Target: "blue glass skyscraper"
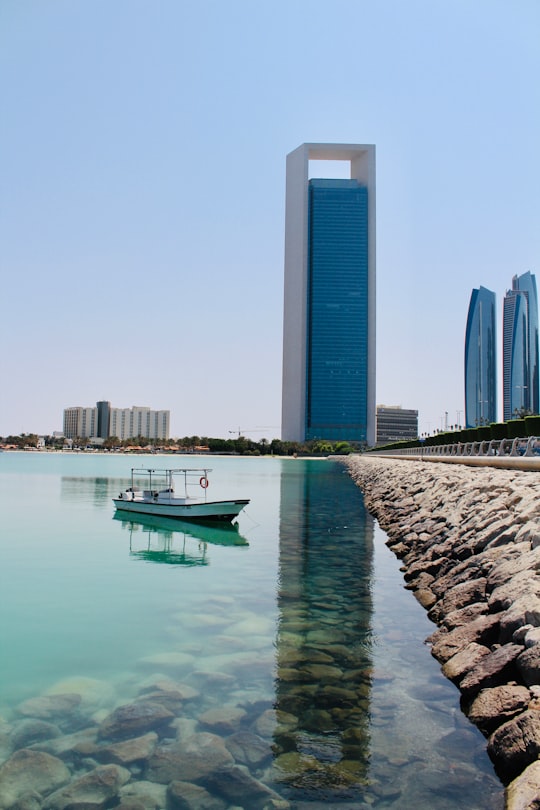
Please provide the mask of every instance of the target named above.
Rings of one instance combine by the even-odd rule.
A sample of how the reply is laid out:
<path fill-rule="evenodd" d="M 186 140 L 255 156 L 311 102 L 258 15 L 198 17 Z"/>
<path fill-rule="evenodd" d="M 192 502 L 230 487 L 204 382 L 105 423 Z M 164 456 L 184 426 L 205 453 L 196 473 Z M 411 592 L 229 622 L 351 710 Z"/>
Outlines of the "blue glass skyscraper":
<path fill-rule="evenodd" d="M 538 307 L 537 291 L 535 276 L 528 271 L 520 276 L 514 276 L 512 280 L 512 289 L 507 292 L 504 300 L 503 319 L 503 416 L 505 421 L 530 413 L 536 414 L 540 413 L 539 372 Z"/>
<path fill-rule="evenodd" d="M 340 440 L 375 443 L 375 155 L 373 146 L 304 144 L 287 157 L 283 371 L 282 438 L 291 441 L 317 439 Z M 339 160 L 351 163 L 350 179 L 308 179 L 309 160 Z"/>
<path fill-rule="evenodd" d="M 496 300 L 495 293 L 481 286 L 480 288 L 472 291 L 469 307 L 465 341 L 465 423 L 468 428 L 491 423 L 497 421 L 496 339 Z"/>

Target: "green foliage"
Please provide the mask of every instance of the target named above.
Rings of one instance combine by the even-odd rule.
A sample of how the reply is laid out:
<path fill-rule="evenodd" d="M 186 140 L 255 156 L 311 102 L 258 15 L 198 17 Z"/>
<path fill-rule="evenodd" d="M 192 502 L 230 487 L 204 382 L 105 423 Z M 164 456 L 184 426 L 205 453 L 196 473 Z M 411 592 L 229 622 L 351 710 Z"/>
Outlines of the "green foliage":
<path fill-rule="evenodd" d="M 530 416 L 526 416 L 523 420 L 525 424 L 526 436 L 540 436 L 540 415 L 532 415 Z"/>
<path fill-rule="evenodd" d="M 490 426 L 491 439 L 496 440 L 501 440 L 507 438 L 507 424 L 503 422 L 493 423 Z"/>
<path fill-rule="evenodd" d="M 514 419 L 516 420 L 511 420 L 506 423 L 507 427 L 507 435 L 509 439 L 524 437 L 527 435 L 526 432 L 525 419 Z"/>

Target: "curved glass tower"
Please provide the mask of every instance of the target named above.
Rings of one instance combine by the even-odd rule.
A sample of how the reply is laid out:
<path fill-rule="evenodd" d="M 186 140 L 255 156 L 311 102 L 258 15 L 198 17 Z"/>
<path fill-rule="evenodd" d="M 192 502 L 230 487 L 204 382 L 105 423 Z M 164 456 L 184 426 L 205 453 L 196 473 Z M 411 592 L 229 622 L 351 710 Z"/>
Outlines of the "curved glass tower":
<path fill-rule="evenodd" d="M 503 323 L 503 417 L 505 421 L 531 413 L 536 414 L 540 412 L 539 377 L 538 314 L 537 290 L 535 276 L 528 271 L 520 276 L 514 276 L 512 280 L 512 289 L 507 292 L 504 300 Z"/>
<path fill-rule="evenodd" d="M 481 286 L 480 288 L 472 291 L 468 313 L 465 343 L 465 409 L 466 427 L 474 427 L 495 422 L 497 418 L 496 373 L 496 300 L 495 293 Z"/>

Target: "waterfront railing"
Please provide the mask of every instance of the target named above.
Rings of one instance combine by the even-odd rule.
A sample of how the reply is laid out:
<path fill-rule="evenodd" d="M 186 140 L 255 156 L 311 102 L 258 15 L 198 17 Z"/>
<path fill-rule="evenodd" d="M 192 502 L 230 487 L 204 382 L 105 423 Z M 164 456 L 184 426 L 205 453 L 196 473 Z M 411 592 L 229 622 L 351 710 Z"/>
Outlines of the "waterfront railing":
<path fill-rule="evenodd" d="M 442 456 L 469 457 L 487 457 L 491 456 L 506 457 L 540 457 L 540 438 L 532 436 L 522 438 L 489 440 L 466 442 L 460 442 L 437 445 L 426 445 L 422 443 L 415 447 L 369 450 L 370 455 Z"/>

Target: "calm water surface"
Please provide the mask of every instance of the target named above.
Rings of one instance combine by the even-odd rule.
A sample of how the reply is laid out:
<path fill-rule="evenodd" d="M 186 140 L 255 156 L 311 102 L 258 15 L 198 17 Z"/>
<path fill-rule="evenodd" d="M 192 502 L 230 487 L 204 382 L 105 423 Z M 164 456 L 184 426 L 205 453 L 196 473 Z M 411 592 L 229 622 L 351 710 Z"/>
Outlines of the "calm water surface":
<path fill-rule="evenodd" d="M 384 544 L 385 536 L 364 508 L 361 494 L 337 462 L 272 459 L 195 458 L 15 453 L 0 454 L 0 669 L 1 680 L 0 713 L 6 721 L 16 720 L 20 703 L 51 690 L 70 692 L 85 684 L 102 713 L 131 700 L 156 675 L 194 686 L 201 692 L 199 703 L 185 709 L 193 730 L 202 730 L 200 716 L 211 707 L 242 707 L 241 728 L 258 733 L 267 746 L 251 769 L 252 775 L 290 801 L 293 808 L 503 808 L 502 791 L 485 752 L 485 739 L 460 714 L 458 690 L 443 678 L 423 641 L 433 628 L 411 594 L 404 589 L 399 564 Z M 236 531 L 116 519 L 111 501 L 127 484 L 131 465 L 161 467 L 211 465 L 209 497 L 250 497 Z"/>

